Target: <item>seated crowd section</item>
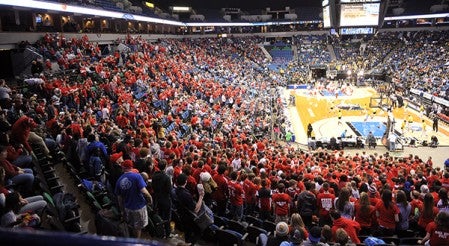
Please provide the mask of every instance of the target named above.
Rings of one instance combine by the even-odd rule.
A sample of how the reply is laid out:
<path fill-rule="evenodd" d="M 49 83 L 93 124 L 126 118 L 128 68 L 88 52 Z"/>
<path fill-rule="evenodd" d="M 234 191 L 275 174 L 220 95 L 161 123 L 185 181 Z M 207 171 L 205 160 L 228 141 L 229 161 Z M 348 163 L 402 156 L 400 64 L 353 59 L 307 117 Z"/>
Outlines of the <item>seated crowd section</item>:
<path fill-rule="evenodd" d="M 302 77 L 307 71 L 306 63 L 325 64 L 331 61 L 324 36 L 304 37 L 299 39 L 298 54 L 302 69 L 278 74 L 267 69 L 266 58 L 258 44 L 263 43 L 261 38 L 230 38 L 166 39 L 150 42 L 139 37 L 128 37 L 118 42 L 130 48 L 123 52 L 111 50 L 109 55 L 102 55 L 102 50 L 85 36 L 68 40 L 59 34 L 46 34 L 35 46 L 49 62 L 35 68 L 39 73 L 23 82 L 21 87 L 13 88 L 2 81 L 0 107 L 1 153 L 0 157 L 2 212 L 1 227 L 33 227 L 33 216 L 52 206 L 52 201 L 60 189 L 43 187 L 32 173 L 42 172 L 47 183 L 55 179 L 46 177 L 43 167 L 56 162 L 65 162 L 76 183 L 88 190 L 86 195 L 98 217 L 107 208 L 117 215 L 129 215 L 117 197 L 118 183 L 126 173 L 139 173 L 152 197 L 149 213 L 160 215 L 164 229 L 159 238 L 170 238 L 173 232 L 169 222 L 174 221 L 177 229 L 184 231 L 185 242 L 195 244 L 200 238 L 224 245 L 234 238 L 241 244 L 243 240 L 264 245 L 279 245 L 284 241 L 299 245 L 335 244 L 346 245 L 348 240 L 354 244 L 361 244 L 372 234 L 389 244 L 419 244 L 430 239 L 431 245 L 445 245 L 437 232 L 449 233 L 449 170 L 434 167 L 431 159 L 424 160 L 419 156 L 368 155 L 362 151 L 353 155 L 340 151 L 322 150 L 312 151 L 302 150 L 278 140 L 285 139 L 291 125 L 284 113 L 285 104 L 277 87 L 287 86 L 287 78 L 294 76 Z M 360 52 L 360 45 L 340 42 L 333 47 L 344 64 L 369 69 L 388 61 L 399 83 L 446 98 L 447 80 L 444 65 L 447 60 L 447 32 L 417 32 L 413 33 L 383 33 L 367 42 L 364 56 Z M 181 202 L 201 200 L 213 210 L 215 226 L 201 232 L 186 213 L 194 209 Z M 143 225 L 131 224 L 132 236 L 139 237 Z M 53 71 L 51 61 L 57 62 L 61 71 Z M 271 128 L 276 129 L 276 139 L 271 139 Z M 63 227 L 67 230 L 69 221 L 64 216 Z M 168 178 L 169 182 L 161 182 L 161 175 Z M 24 210 L 36 212 L 24 215 Z M 387 45 L 386 39 L 396 41 Z M 101 189 L 100 196 L 94 189 Z M 179 193 L 182 187 L 187 193 Z"/>

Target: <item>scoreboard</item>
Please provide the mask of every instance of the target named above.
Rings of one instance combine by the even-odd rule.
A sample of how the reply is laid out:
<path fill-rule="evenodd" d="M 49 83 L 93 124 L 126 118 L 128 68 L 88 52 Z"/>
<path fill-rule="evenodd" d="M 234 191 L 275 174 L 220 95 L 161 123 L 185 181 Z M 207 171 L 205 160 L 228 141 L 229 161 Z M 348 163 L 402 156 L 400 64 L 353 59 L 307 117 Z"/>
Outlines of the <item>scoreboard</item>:
<path fill-rule="evenodd" d="M 341 4 L 340 13 L 340 26 L 344 27 L 351 26 L 377 26 L 379 23 L 379 17 L 380 3 L 359 3 L 355 4 Z"/>

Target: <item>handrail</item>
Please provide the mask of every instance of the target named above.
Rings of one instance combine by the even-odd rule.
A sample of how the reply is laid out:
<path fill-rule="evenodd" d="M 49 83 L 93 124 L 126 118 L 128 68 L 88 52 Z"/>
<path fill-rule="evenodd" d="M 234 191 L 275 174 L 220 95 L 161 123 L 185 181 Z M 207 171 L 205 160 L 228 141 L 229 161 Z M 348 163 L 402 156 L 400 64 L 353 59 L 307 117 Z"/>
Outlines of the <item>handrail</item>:
<path fill-rule="evenodd" d="M 35 48 L 31 46 L 27 46 L 26 49 L 27 51 L 28 49 L 28 51 L 33 53 L 41 59 L 43 59 L 43 56 L 39 53 L 38 52 Z"/>

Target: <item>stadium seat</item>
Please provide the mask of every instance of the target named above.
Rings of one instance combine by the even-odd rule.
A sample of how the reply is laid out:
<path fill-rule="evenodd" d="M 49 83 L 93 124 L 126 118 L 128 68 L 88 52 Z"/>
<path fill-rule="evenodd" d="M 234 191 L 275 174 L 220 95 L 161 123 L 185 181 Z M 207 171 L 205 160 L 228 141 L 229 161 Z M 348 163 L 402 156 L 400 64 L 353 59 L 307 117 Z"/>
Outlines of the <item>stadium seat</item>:
<path fill-rule="evenodd" d="M 419 240 L 423 239 L 419 237 L 405 237 L 400 239 L 400 244 L 398 245 L 419 245 L 418 243 L 418 239 Z"/>
<path fill-rule="evenodd" d="M 258 218 L 253 216 L 248 215 L 246 216 L 245 217 L 245 221 L 250 225 L 252 225 L 258 227 L 262 227 L 263 225 L 263 221 Z"/>
<path fill-rule="evenodd" d="M 244 234 L 246 233 L 246 228 L 247 226 L 241 222 L 233 220 L 228 220 L 227 225 L 227 229 L 229 229 L 233 231 L 235 231 L 243 235 Z"/>
<path fill-rule="evenodd" d="M 230 245 L 236 246 L 240 246 L 245 245 L 245 241 L 248 234 L 243 234 L 243 235 L 237 232 L 231 230 L 223 229 L 217 229 L 216 231 L 217 245 L 220 246 L 232 246 Z"/>
<path fill-rule="evenodd" d="M 264 223 L 263 224 L 262 228 L 266 230 L 268 232 L 274 233 L 276 230 L 276 223 L 266 220 L 262 222 Z"/>
<path fill-rule="evenodd" d="M 246 228 L 246 230 L 248 234 L 247 241 L 251 242 L 252 243 L 257 243 L 257 239 L 261 233 L 269 235 L 269 233 L 264 229 L 256 226 L 250 225 Z"/>

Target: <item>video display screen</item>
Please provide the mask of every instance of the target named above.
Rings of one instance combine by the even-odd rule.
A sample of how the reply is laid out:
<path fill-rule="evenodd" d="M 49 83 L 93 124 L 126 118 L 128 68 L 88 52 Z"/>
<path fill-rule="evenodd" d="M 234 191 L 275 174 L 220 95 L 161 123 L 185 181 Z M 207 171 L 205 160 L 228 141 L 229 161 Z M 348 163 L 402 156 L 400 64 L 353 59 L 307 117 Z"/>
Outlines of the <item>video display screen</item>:
<path fill-rule="evenodd" d="M 325 6 L 323 9 L 323 24 L 324 28 L 329 28 L 331 27 L 330 12 L 330 6 Z"/>
<path fill-rule="evenodd" d="M 375 29 L 371 27 L 368 27 L 364 28 L 341 28 L 340 30 L 340 34 L 343 35 L 350 35 L 367 34 L 374 34 Z"/>
<path fill-rule="evenodd" d="M 340 14 L 340 27 L 355 26 L 377 26 L 379 22 L 379 17 L 380 3 L 359 3 L 355 4 L 342 4 Z M 324 18 L 324 13 L 323 16 Z"/>

